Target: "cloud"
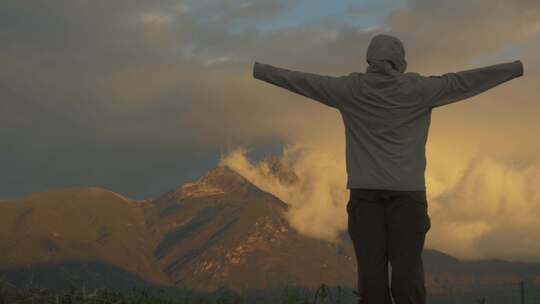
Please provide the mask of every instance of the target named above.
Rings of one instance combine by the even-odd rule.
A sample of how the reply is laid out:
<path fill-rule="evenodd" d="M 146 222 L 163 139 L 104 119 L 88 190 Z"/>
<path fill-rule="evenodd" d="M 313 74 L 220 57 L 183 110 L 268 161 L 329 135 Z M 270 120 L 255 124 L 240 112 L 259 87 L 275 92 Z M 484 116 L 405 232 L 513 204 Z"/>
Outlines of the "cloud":
<path fill-rule="evenodd" d="M 270 168 L 272 164 L 266 159 L 253 164 L 247 157 L 247 150 L 244 146 L 233 150 L 219 162 L 225 164 L 232 168 L 263 190 L 272 193 L 291 206 L 286 215 L 292 227 L 304 235 L 329 241 L 337 241 L 339 234 L 346 228 L 347 220 L 343 213 L 348 198 L 345 189 L 346 181 L 343 177 L 343 163 L 329 155 L 315 148 L 296 143 L 286 146 L 283 150 L 279 160 L 288 169 L 277 172 L 285 174 L 290 170 L 297 178 L 293 183 L 285 182 L 280 179 L 279 174 L 273 174 Z"/>
<path fill-rule="evenodd" d="M 518 166 L 501 159 L 487 156 L 477 156 L 470 161 L 455 181 L 446 184 L 446 190 L 440 192 L 437 196 L 433 196 L 429 207 L 434 227 L 429 236 L 429 244 L 445 252 L 470 259 L 495 258 L 535 261 L 539 261 L 538 248 L 540 238 L 538 232 L 540 228 L 540 191 L 537 186 L 540 179 L 540 161 L 522 166 Z"/>
<path fill-rule="evenodd" d="M 387 21 L 396 33 L 405 40 L 411 51 L 407 53 L 414 62 L 418 62 L 422 71 L 430 67 L 433 71 L 442 72 L 448 69 L 455 69 L 457 64 L 464 67 L 474 58 L 495 56 L 506 47 L 513 44 L 523 45 L 527 47 L 538 39 L 537 35 L 540 30 L 540 7 L 531 1 L 439 1 L 415 0 L 409 2 L 408 6 L 395 10 L 389 17 Z M 534 65 L 527 65 L 530 69 Z"/>
<path fill-rule="evenodd" d="M 426 247 L 434 248 L 463 259 L 501 258 L 510 260 L 539 261 L 540 227 L 540 190 L 537 186 L 540 181 L 540 160 L 526 165 L 517 165 L 492 157 L 475 154 L 441 158 L 435 165 L 444 167 L 427 176 L 428 190 L 428 211 L 432 224 L 426 240 Z M 247 156 L 248 148 L 242 146 L 232 150 L 219 162 L 229 166 L 263 190 L 272 193 L 291 206 L 287 216 L 293 228 L 303 235 L 332 242 L 338 242 L 340 233 L 347 230 L 347 215 L 345 209 L 349 193 L 345 188 L 343 169 L 344 165 L 343 160 L 321 150 L 318 147 L 296 143 L 286 146 L 278 157 L 288 170 L 292 171 L 299 178 L 293 183 L 285 182 L 270 170 L 272 164 L 267 158 L 253 163 Z"/>

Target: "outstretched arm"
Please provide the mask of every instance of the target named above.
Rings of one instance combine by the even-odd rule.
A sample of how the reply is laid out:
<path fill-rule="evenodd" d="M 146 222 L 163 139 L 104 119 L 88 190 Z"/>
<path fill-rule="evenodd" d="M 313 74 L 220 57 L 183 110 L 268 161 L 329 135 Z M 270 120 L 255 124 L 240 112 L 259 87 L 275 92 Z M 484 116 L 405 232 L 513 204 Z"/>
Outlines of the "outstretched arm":
<path fill-rule="evenodd" d="M 255 62 L 253 66 L 253 77 L 257 79 L 262 80 L 293 92 L 320 102 L 328 106 L 339 109 L 341 97 L 347 90 L 346 81 L 347 76 L 337 76 L 339 77 L 319 75 L 311 73 L 290 70 L 273 66 L 272 65 Z"/>
<path fill-rule="evenodd" d="M 512 79 L 523 75 L 523 63 L 519 60 L 511 62 L 503 63 L 457 72 L 446 73 L 440 76 L 420 76 L 422 90 L 426 93 L 424 96 L 428 106 L 432 108 L 441 106 L 456 102 L 476 95 L 496 86 Z"/>

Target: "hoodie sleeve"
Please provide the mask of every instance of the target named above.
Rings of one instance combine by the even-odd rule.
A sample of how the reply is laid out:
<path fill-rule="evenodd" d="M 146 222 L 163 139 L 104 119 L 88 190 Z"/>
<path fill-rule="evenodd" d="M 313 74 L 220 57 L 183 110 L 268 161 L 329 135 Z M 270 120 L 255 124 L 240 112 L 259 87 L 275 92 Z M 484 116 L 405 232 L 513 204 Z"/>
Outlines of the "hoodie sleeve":
<path fill-rule="evenodd" d="M 346 90 L 346 81 L 348 76 L 327 76 L 310 73 L 291 70 L 257 62 L 253 64 L 253 77 L 264 81 L 317 101 L 330 107 L 340 109 L 340 101 Z"/>
<path fill-rule="evenodd" d="M 421 84 L 423 91 L 425 100 L 430 108 L 434 108 L 456 102 L 476 95 L 496 86 L 512 79 L 523 75 L 523 66 L 521 60 L 517 60 L 512 62 L 502 63 L 463 71 L 446 73 L 440 76 L 420 76 Z"/>

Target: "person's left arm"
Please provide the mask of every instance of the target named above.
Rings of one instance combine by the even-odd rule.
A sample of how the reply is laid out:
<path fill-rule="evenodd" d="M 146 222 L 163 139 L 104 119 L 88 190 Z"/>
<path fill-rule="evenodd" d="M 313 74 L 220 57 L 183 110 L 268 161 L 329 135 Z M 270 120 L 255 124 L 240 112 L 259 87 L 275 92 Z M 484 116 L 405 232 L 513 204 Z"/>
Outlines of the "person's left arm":
<path fill-rule="evenodd" d="M 320 102 L 328 106 L 339 109 L 343 98 L 347 90 L 347 85 L 346 81 L 348 76 L 328 76 L 291 70 L 257 62 L 253 64 L 253 77 L 257 79 L 262 80 L 293 92 Z"/>

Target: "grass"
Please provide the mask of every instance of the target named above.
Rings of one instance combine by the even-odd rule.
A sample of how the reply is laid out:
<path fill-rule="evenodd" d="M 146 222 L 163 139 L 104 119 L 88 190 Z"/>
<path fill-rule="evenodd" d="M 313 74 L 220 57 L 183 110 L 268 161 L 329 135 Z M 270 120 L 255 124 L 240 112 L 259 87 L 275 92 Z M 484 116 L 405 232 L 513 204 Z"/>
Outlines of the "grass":
<path fill-rule="evenodd" d="M 52 292 L 45 288 L 19 288 L 0 278 L 0 304 L 66 304 L 188 304 L 242 304 L 246 303 L 275 304 L 309 304 L 322 303 L 343 304 L 343 291 L 339 285 L 334 291 L 323 284 L 319 287 L 314 294 L 298 288 L 285 287 L 274 295 L 271 299 L 254 301 L 249 299 L 243 294 L 230 291 L 226 291 L 218 296 L 204 295 L 181 297 L 176 296 L 172 298 L 163 291 L 151 291 L 134 288 L 128 291 L 116 291 L 105 289 L 96 289 L 89 291 L 84 288 L 77 288 L 72 286 L 59 293 Z"/>

